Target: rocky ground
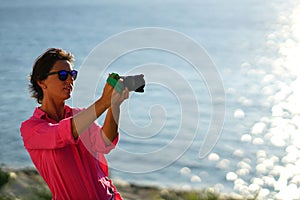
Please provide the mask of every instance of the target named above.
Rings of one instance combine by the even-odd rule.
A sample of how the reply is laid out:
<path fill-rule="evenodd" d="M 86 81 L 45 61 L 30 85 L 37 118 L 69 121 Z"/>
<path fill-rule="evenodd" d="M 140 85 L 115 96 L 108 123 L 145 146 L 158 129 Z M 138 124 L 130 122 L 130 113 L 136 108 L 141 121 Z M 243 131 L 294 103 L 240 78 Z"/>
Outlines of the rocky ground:
<path fill-rule="evenodd" d="M 35 169 L 29 168 L 17 170 L 7 169 L 9 168 L 2 167 L 0 170 L 0 200 L 44 200 L 51 200 L 51 194 L 49 191 L 47 186 L 41 177 Z M 140 186 L 132 184 L 127 183 L 122 181 L 114 180 L 114 182 L 119 191 L 122 195 L 125 200 L 180 200 L 221 199 L 242 199 L 235 197 L 229 197 L 225 195 L 220 195 L 208 190 L 198 191 L 181 191 L 152 187 Z"/>

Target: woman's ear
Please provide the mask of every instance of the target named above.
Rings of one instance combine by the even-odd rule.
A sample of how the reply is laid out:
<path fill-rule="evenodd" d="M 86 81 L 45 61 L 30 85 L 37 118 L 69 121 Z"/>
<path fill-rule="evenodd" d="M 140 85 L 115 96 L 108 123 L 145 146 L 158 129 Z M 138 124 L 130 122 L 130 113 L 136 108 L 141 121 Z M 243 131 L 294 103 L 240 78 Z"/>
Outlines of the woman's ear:
<path fill-rule="evenodd" d="M 47 87 L 44 80 L 40 80 L 42 81 L 37 81 L 38 85 L 43 89 L 46 89 Z"/>

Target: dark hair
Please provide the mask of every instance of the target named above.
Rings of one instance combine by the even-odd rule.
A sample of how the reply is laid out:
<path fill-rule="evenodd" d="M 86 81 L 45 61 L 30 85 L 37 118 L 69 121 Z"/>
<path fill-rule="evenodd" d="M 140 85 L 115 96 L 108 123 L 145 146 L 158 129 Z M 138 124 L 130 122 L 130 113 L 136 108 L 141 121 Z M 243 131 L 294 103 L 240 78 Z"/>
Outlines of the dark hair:
<path fill-rule="evenodd" d="M 40 105 L 42 102 L 43 97 L 43 93 L 42 88 L 38 85 L 38 81 L 41 81 L 46 79 L 48 75 L 47 75 L 52 68 L 56 61 L 61 60 L 66 60 L 70 62 L 73 66 L 74 61 L 74 57 L 72 53 L 63 50 L 58 48 L 49 48 L 35 60 L 35 62 L 33 66 L 32 72 L 30 76 L 30 82 L 29 89 L 31 93 L 31 97 L 35 98 Z"/>

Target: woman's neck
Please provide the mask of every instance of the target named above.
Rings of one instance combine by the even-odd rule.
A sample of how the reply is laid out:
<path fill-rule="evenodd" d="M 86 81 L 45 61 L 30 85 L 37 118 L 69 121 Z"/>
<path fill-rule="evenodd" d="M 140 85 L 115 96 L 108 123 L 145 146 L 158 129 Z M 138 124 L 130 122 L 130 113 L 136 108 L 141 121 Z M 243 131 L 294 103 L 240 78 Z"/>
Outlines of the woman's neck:
<path fill-rule="evenodd" d="M 65 102 L 60 102 L 60 103 L 53 101 L 49 101 L 43 100 L 40 109 L 47 113 L 49 117 L 57 122 L 62 121 L 60 120 L 64 119 L 65 113 L 65 108 L 64 110 L 65 104 Z"/>

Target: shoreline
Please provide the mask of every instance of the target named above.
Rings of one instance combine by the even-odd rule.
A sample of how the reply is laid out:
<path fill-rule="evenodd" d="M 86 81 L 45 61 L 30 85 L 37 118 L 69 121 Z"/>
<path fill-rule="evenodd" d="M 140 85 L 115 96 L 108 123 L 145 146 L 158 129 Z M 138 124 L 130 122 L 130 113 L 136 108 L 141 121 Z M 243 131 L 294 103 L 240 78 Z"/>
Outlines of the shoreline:
<path fill-rule="evenodd" d="M 47 186 L 44 181 L 35 168 L 29 167 L 18 169 L 12 169 L 5 166 L 0 166 L 0 200 L 20 200 L 24 199 L 51 200 L 51 194 Z M 138 199 L 147 200 L 189 200 L 212 199 L 246 199 L 240 196 L 221 194 L 216 193 L 213 191 L 208 189 L 187 191 L 166 188 L 162 188 L 153 186 L 147 186 L 129 183 L 125 181 L 119 180 L 115 180 L 112 178 L 113 181 L 118 190 L 121 194 L 124 200 L 140 200 Z"/>

